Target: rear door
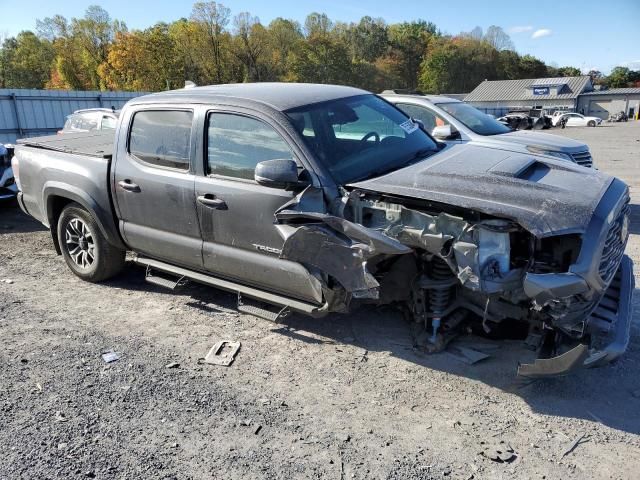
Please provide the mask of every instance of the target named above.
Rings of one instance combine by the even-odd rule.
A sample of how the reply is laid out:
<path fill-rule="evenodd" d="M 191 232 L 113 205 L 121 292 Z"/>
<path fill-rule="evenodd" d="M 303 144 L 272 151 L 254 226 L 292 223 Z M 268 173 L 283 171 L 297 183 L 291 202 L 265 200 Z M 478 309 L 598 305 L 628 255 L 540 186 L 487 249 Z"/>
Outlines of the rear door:
<path fill-rule="evenodd" d="M 272 159 L 297 159 L 298 155 L 287 133 L 276 123 L 253 110 L 238 109 L 210 110 L 204 116 L 203 161 L 203 175 L 196 179 L 196 201 L 203 239 L 203 260 L 205 268 L 215 274 L 292 297 L 317 303 L 321 302 L 322 294 L 318 283 L 301 264 L 280 259 L 279 255 L 283 244 L 283 239 L 275 227 L 275 212 L 295 196 L 294 192 L 258 185 L 254 179 L 255 167 L 259 162 Z"/>
<path fill-rule="evenodd" d="M 119 137 L 112 185 L 121 231 L 128 245 L 134 250 L 158 259 L 189 267 L 202 268 L 201 246 L 202 242 L 195 204 L 195 176 L 192 170 L 192 159 L 195 151 L 194 114 L 192 110 L 176 107 L 163 106 L 143 109 L 127 114 L 129 118 L 123 118 L 122 127 L 128 130 L 119 133 Z"/>

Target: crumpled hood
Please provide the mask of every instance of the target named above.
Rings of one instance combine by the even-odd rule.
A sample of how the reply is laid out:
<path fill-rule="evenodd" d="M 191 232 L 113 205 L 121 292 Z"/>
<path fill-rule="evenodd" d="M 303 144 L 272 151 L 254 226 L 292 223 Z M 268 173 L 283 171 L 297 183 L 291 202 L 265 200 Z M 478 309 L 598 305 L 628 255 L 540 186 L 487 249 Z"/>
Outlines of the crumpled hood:
<path fill-rule="evenodd" d="M 614 178 L 594 169 L 587 169 L 565 161 L 495 149 L 473 144 L 459 144 L 447 147 L 442 151 L 420 162 L 381 176 L 348 185 L 354 188 L 447 204 L 515 221 L 533 234 L 540 237 L 560 233 L 583 232 L 591 218 L 596 207 Z"/>
<path fill-rule="evenodd" d="M 521 144 L 542 150 L 549 150 L 570 153 L 584 152 L 589 150 L 587 145 L 578 141 L 571 139 L 551 134 L 521 130 L 493 136 L 491 139 L 495 140 Z"/>

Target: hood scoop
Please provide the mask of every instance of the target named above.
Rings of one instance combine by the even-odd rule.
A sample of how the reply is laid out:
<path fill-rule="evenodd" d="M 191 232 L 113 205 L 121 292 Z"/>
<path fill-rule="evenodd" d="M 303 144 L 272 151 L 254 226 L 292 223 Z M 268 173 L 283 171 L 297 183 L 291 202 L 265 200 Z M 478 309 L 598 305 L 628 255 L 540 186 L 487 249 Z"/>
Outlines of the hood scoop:
<path fill-rule="evenodd" d="M 535 181 L 540 179 L 546 175 L 550 170 L 549 166 L 536 160 L 535 158 L 522 156 L 510 156 L 489 169 L 489 172 L 493 174 L 511 178 L 516 178 L 524 180 Z"/>

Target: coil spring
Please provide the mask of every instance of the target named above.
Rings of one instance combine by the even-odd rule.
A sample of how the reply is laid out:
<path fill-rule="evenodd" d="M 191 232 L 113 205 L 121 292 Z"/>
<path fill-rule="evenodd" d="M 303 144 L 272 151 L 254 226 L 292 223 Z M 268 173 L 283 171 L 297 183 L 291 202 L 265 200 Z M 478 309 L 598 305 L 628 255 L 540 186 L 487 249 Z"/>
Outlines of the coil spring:
<path fill-rule="evenodd" d="M 434 288 L 429 290 L 429 300 L 431 313 L 435 317 L 441 316 L 448 306 L 450 298 L 450 287 L 446 287 L 442 288 Z M 448 280 L 453 274 L 450 268 L 444 261 L 439 258 L 434 258 L 431 271 L 431 277 L 435 280 Z"/>

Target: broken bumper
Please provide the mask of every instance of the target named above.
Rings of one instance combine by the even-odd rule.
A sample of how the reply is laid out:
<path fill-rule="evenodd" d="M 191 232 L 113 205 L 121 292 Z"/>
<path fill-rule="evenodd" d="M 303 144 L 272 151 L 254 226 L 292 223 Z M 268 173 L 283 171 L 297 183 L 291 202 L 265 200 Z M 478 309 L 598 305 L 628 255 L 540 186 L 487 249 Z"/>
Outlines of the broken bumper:
<path fill-rule="evenodd" d="M 616 359 L 626 351 L 629 342 L 632 308 L 632 297 L 635 286 L 632 261 L 628 256 L 624 255 L 617 272 L 600 302 L 589 316 L 588 323 L 597 325 L 604 334 L 600 346 L 592 348 L 584 344 L 579 345 L 559 356 L 545 359 L 539 359 L 531 364 L 521 364 L 518 369 L 518 375 L 531 378 L 551 377 L 565 375 L 577 369 L 601 366 L 607 364 Z"/>

